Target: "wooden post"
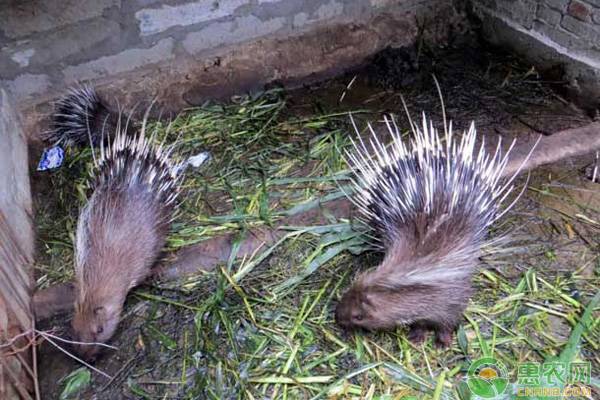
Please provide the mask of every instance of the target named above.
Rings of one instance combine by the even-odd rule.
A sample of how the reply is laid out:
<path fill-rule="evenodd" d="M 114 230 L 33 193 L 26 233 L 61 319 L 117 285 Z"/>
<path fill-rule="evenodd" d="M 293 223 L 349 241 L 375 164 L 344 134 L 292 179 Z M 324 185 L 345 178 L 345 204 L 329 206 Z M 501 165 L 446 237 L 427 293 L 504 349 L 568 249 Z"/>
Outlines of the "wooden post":
<path fill-rule="evenodd" d="M 40 398 L 37 388 L 37 376 L 35 364 L 34 321 L 32 309 L 33 275 L 33 234 L 31 216 L 31 201 L 26 140 L 16 113 L 9 101 L 7 93 L 0 87 L 0 318 L 0 399 L 15 400 Z"/>

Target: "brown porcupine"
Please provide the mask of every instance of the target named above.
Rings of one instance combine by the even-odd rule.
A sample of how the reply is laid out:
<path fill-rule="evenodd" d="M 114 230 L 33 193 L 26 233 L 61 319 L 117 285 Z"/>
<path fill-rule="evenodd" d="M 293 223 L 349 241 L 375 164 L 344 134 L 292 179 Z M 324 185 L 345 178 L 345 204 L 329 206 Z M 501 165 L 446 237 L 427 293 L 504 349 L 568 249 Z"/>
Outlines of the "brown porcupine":
<path fill-rule="evenodd" d="M 90 343 L 97 342 L 104 343 L 112 337 L 118 325 L 123 305 L 128 291 L 143 281 L 149 274 L 164 245 L 171 220 L 174 214 L 180 176 L 175 171 L 175 166 L 170 160 L 170 150 L 153 144 L 152 139 L 146 138 L 144 122 L 137 134 L 130 135 L 118 126 L 114 139 L 109 145 L 100 144 L 100 156 L 94 172 L 93 193 L 80 213 L 77 227 L 75 245 L 75 259 L 76 292 L 75 311 L 72 325 L 76 341 Z M 77 353 L 89 360 L 97 354 L 99 346 L 82 344 L 76 347 Z"/>
<path fill-rule="evenodd" d="M 384 119 L 393 139 L 389 148 L 383 145 L 369 124 L 371 137 L 367 144 L 359 137 L 352 153 L 347 153 L 348 162 L 353 170 L 355 194 L 350 197 L 360 210 L 365 224 L 373 229 L 385 254 L 383 261 L 375 270 L 361 274 L 342 297 L 335 314 L 336 321 L 343 327 L 373 330 L 386 330 L 401 326 L 410 326 L 409 338 L 418 342 L 424 340 L 427 330 L 432 329 L 437 333 L 437 344 L 447 346 L 472 293 L 471 278 L 477 267 L 482 246 L 488 243 L 487 232 L 490 225 L 506 212 L 514 203 L 501 210 L 501 204 L 514 188 L 513 181 L 518 171 L 507 180 L 503 179 L 503 171 L 508 161 L 510 149 L 502 155 L 500 140 L 494 154 L 487 154 L 483 142 L 477 150 L 475 124 L 458 141 L 452 133 L 452 123 L 444 127 L 445 135 L 440 135 L 424 114 L 422 128 L 410 121 L 414 138 L 406 145 L 394 120 Z"/>
<path fill-rule="evenodd" d="M 71 88 L 65 96 L 56 101 L 54 111 L 51 116 L 51 128 L 41 136 L 43 140 L 53 145 L 72 146 L 86 146 L 91 144 L 96 147 L 103 141 L 111 140 L 111 136 L 117 132 L 118 128 L 133 131 L 129 117 L 120 112 L 112 110 L 109 104 L 101 98 L 93 87 L 86 85 Z"/>

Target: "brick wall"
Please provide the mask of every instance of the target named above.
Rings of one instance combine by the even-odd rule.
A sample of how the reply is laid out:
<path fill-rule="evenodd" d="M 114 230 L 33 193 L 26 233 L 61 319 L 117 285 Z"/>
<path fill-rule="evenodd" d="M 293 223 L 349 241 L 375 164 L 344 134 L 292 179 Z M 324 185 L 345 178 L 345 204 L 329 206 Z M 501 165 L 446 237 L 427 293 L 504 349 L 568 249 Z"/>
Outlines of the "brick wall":
<path fill-rule="evenodd" d="M 165 105 L 175 110 L 215 97 L 250 89 L 272 80 L 289 81 L 315 74 L 332 72 L 357 63 L 387 45 L 409 45 L 417 35 L 416 21 L 443 13 L 446 17 L 439 25 L 449 26 L 448 17 L 462 18 L 452 4 L 461 0 L 110 0 L 0 0 L 0 79 L 23 110 L 26 130 L 31 131 L 31 122 L 39 120 L 46 110 L 40 107 L 64 91 L 65 87 L 79 81 L 90 81 L 127 105 L 157 95 Z"/>
<path fill-rule="evenodd" d="M 592 109 L 600 107 L 600 0 L 473 0 L 473 8 L 483 21 L 482 25 L 485 36 L 491 41 L 508 46 L 532 60 L 541 71 L 560 68 L 564 71 L 563 77 L 568 83 L 570 91 L 582 106 Z"/>

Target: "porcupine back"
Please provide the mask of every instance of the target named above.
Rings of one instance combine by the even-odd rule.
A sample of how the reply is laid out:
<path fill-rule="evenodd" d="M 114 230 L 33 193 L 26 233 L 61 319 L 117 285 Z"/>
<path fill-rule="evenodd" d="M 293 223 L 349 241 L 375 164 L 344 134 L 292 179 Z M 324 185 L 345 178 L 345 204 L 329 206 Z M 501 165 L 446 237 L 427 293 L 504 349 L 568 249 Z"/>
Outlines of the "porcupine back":
<path fill-rule="evenodd" d="M 155 259 L 162 246 L 173 214 L 175 202 L 178 192 L 178 177 L 173 170 L 173 165 L 169 160 L 169 151 L 162 147 L 153 145 L 142 130 L 139 134 L 132 136 L 119 129 L 112 144 L 102 145 L 92 186 L 93 194 L 80 217 L 77 232 L 77 265 L 86 265 L 86 258 L 93 256 L 103 259 L 125 255 L 127 259 Z M 89 252 L 90 247 L 94 247 L 112 254 L 93 254 Z M 134 274 L 137 262 L 132 262 L 131 266 Z M 138 282 L 142 277 L 133 277 L 132 282 Z"/>
<path fill-rule="evenodd" d="M 388 148 L 383 145 L 369 124 L 371 136 L 367 141 L 360 138 L 353 142 L 355 152 L 346 154 L 355 175 L 354 182 L 355 194 L 351 197 L 362 213 L 364 222 L 375 231 L 375 236 L 387 253 L 411 262 L 396 263 L 403 268 L 394 272 L 394 281 L 401 280 L 406 284 L 415 283 L 432 284 L 445 282 L 449 279 L 469 276 L 475 266 L 472 261 L 486 242 L 487 230 L 511 205 L 500 213 L 501 204 L 513 189 L 512 178 L 505 182 L 501 179 L 511 149 L 502 155 L 500 139 L 494 154 L 487 154 L 484 142 L 476 149 L 476 130 L 474 124 L 458 140 L 452 131 L 452 122 L 445 129 L 445 133 L 441 136 L 424 114 L 421 127 L 411 123 L 414 137 L 406 144 L 394 120 L 386 118 L 385 122 L 393 141 Z"/>
<path fill-rule="evenodd" d="M 54 145 L 67 145 L 85 146 L 91 144 L 95 146 L 99 145 L 102 141 L 114 135 L 117 130 L 117 125 L 128 128 L 127 118 L 119 112 L 112 111 L 108 104 L 101 98 L 93 87 L 84 85 L 69 90 L 67 94 L 55 103 L 55 109 L 52 115 L 51 129 L 43 134 L 43 139 Z"/>

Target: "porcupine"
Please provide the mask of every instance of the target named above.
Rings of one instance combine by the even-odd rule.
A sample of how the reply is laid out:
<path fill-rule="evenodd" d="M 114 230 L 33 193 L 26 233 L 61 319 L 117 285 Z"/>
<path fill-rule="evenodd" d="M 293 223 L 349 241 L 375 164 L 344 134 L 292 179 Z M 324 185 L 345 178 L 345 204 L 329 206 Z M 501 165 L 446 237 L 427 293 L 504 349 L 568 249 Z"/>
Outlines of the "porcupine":
<path fill-rule="evenodd" d="M 385 122 L 393 140 L 389 149 L 382 144 L 369 123 L 371 138 L 368 145 L 359 137 L 358 141 L 353 141 L 354 151 L 345 153 L 354 175 L 353 184 L 356 193 L 351 198 L 361 212 L 363 221 L 373 229 L 385 253 L 383 261 L 374 270 L 361 274 L 341 299 L 336 309 L 335 318 L 339 325 L 348 328 L 364 328 L 368 330 L 388 330 L 400 326 L 409 326 L 409 340 L 423 342 L 429 329 L 436 331 L 436 345 L 449 346 L 454 331 L 473 291 L 471 283 L 472 276 L 477 269 L 481 248 L 488 242 L 487 233 L 489 226 L 510 209 L 515 201 L 502 211 L 500 207 L 514 187 L 513 181 L 518 172 L 506 180 L 501 178 L 513 145 L 503 156 L 500 139 L 495 154 L 487 154 L 483 143 L 476 149 L 476 131 L 474 122 L 458 142 L 453 134 L 451 121 L 448 127 L 444 121 L 445 136 L 440 136 L 424 113 L 421 129 L 409 119 L 414 137 L 408 144 L 404 143 L 395 121 L 386 117 Z"/>
<path fill-rule="evenodd" d="M 96 147 L 102 142 L 112 141 L 112 137 L 117 131 L 117 125 L 129 132 L 134 130 L 129 122 L 129 117 L 120 112 L 114 111 L 108 103 L 100 97 L 93 86 L 83 85 L 78 87 L 71 88 L 65 96 L 56 101 L 51 123 L 51 129 L 42 135 L 43 139 L 53 145 L 74 146 L 85 146 L 91 144 Z"/>
<path fill-rule="evenodd" d="M 164 245 L 171 220 L 174 214 L 180 179 L 170 158 L 170 150 L 153 144 L 151 139 L 145 136 L 145 118 L 139 131 L 133 135 L 129 134 L 118 124 L 114 139 L 110 145 L 100 144 L 100 156 L 95 169 L 92 195 L 80 213 L 76 232 L 75 252 L 76 300 L 72 326 L 76 342 L 104 343 L 112 337 L 118 325 L 123 305 L 128 291 L 147 278 Z M 100 347 L 94 345 L 82 344 L 76 346 L 77 352 L 86 359 L 94 359 Z"/>

